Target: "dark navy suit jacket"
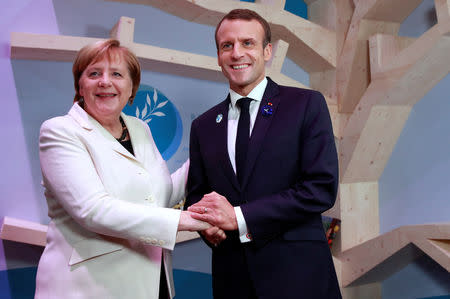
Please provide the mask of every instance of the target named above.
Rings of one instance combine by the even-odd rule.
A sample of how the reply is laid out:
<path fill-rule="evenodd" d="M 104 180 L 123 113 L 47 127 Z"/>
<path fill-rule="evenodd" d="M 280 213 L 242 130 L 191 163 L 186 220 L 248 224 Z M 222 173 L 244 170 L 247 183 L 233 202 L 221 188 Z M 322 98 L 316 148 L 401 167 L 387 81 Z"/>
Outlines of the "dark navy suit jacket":
<path fill-rule="evenodd" d="M 325 238 L 321 217 L 321 213 L 331 208 L 335 202 L 338 184 L 338 164 L 333 131 L 327 106 L 323 96 L 317 91 L 281 86 L 269 79 L 257 116 L 250 140 L 245 176 L 241 187 L 230 163 L 227 147 L 227 123 L 230 97 L 194 120 L 191 127 L 190 150 L 190 166 L 186 207 L 200 200 L 204 194 L 214 191 L 226 197 L 233 206 L 240 206 L 253 240 L 248 243 L 240 243 L 237 232 L 227 232 L 227 239 L 213 250 L 212 266 L 214 298 L 249 298 L 251 293 L 256 293 L 259 298 L 341 298 L 331 257 Z M 268 105 L 273 108 L 272 114 L 263 114 L 262 109 Z M 220 123 L 215 121 L 220 113 L 224 117 Z"/>

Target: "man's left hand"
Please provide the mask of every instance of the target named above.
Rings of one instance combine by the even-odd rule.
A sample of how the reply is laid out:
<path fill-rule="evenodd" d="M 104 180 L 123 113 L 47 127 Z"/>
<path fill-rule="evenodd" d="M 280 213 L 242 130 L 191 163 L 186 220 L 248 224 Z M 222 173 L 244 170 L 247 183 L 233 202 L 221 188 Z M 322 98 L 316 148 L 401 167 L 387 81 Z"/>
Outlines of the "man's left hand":
<path fill-rule="evenodd" d="M 234 208 L 228 201 L 225 197 L 215 192 L 208 193 L 210 194 L 205 194 L 201 200 L 188 208 L 188 211 L 194 212 L 191 216 L 192 218 L 200 220 L 207 222 L 224 230 L 232 231 L 238 229 L 238 226 L 235 213 Z"/>
<path fill-rule="evenodd" d="M 209 228 L 200 232 L 201 235 L 211 244 L 216 247 L 223 241 L 226 239 L 226 235 L 224 231 L 218 227 L 217 226 L 213 226 Z"/>

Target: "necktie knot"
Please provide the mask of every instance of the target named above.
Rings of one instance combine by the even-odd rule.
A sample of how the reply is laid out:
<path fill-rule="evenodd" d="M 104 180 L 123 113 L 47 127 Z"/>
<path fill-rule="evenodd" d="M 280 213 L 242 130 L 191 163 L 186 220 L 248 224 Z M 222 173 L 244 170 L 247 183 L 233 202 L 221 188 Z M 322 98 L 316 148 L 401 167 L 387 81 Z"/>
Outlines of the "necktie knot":
<path fill-rule="evenodd" d="M 240 98 L 236 103 L 239 108 L 240 106 L 241 111 L 242 112 L 240 113 L 249 111 L 249 107 L 250 103 L 252 100 L 251 98 L 243 97 L 245 98 Z"/>

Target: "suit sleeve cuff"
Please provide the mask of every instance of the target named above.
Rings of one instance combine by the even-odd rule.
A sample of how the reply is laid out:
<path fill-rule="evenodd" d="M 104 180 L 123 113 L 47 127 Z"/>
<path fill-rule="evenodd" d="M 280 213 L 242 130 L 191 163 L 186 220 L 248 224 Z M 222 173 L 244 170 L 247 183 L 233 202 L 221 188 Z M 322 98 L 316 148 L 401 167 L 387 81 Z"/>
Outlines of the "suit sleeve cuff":
<path fill-rule="evenodd" d="M 234 207 L 234 209 L 238 225 L 239 235 L 239 236 L 241 243 L 243 243 L 250 242 L 252 239 L 251 235 L 248 231 L 248 229 L 242 211 L 240 207 Z"/>

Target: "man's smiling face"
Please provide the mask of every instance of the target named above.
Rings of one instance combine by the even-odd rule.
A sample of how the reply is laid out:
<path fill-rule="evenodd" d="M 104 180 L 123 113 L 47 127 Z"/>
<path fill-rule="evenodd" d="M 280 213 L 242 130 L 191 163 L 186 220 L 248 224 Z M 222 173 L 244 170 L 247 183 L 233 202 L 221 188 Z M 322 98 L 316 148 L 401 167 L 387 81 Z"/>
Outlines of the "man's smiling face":
<path fill-rule="evenodd" d="M 218 64 L 221 66 L 223 74 L 228 78 L 231 89 L 244 96 L 248 94 L 256 85 L 262 81 L 265 76 L 265 62 L 270 60 L 272 52 L 272 46 L 269 42 L 263 49 L 264 30 L 261 24 L 256 20 L 249 21 L 240 19 L 232 20 L 225 19 L 222 23 L 217 31 L 218 51 Z"/>

